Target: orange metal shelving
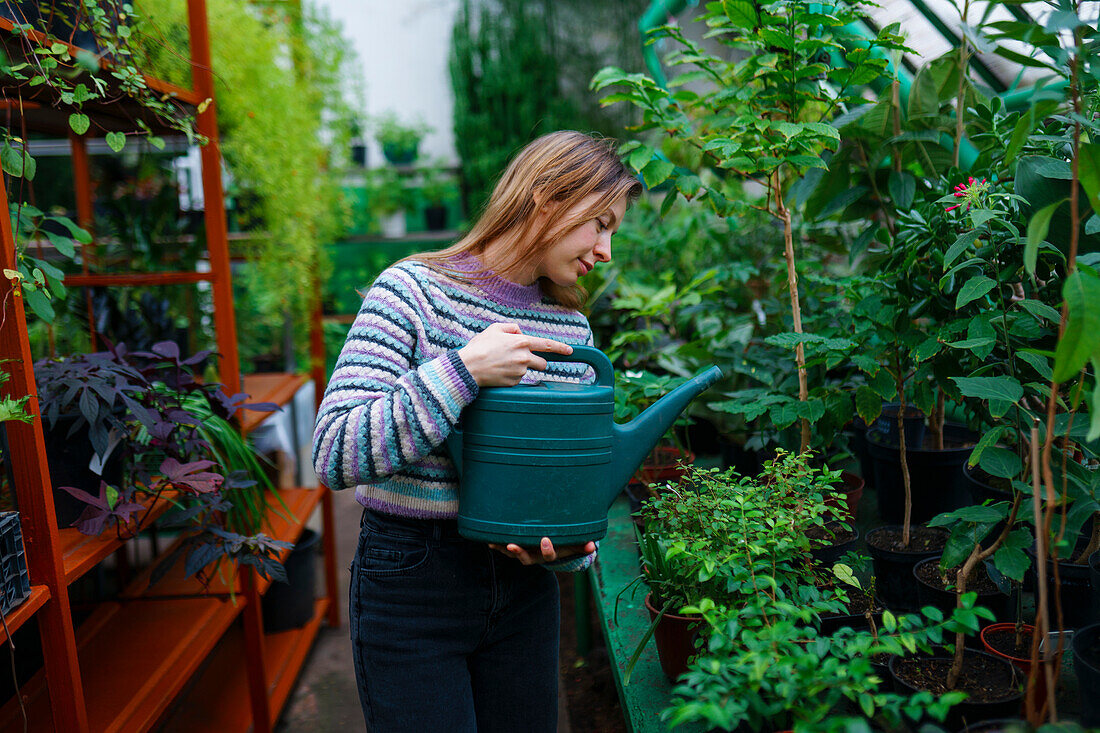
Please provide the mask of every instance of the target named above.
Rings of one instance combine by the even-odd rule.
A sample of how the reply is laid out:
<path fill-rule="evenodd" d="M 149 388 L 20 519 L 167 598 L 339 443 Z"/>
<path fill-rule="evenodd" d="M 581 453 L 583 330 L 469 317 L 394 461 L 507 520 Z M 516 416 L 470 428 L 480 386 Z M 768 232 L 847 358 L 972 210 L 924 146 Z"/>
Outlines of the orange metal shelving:
<path fill-rule="evenodd" d="M 158 726 L 179 727 L 173 715 L 233 722 L 228 727 L 199 725 L 185 729 L 271 731 L 322 621 L 338 625 L 331 495 L 324 489 L 283 491 L 287 507 L 269 516 L 268 533 L 293 541 L 319 503 L 323 509 L 326 597 L 316 600 L 314 618 L 302 629 L 265 635 L 258 601 L 268 585 L 249 571 L 234 580 L 234 595 L 194 594 L 194 585 L 176 587 L 184 593 L 165 595 L 147 589 L 147 573 L 131 582 L 119 600 L 102 603 L 75 629 L 69 603 L 68 585 L 126 545 L 127 537 L 114 534 L 94 539 L 57 526 L 40 422 L 8 423 L 7 433 L 32 587 L 32 595 L 6 617 L 11 632 L 34 617 L 41 631 L 44 668 L 19 689 L 27 707 L 31 730 L 84 731 L 144 731 Z M 230 395 L 241 390 L 225 209 L 212 203 L 223 201 L 221 159 L 205 0 L 187 0 L 193 80 L 191 90 L 146 76 L 147 86 L 192 109 L 212 100 L 197 117 L 197 131 L 210 141 L 200 152 L 210 272 L 90 273 L 95 247 L 87 246 L 83 273 L 67 279 L 68 286 L 122 286 L 210 282 L 213 294 L 220 378 Z M 10 90 L 0 85 L 0 102 L 11 125 L 71 138 L 78 223 L 92 229 L 92 190 L 86 139 L 67 130 L 69 110 L 43 84 L 32 97 L 14 100 Z M 2 388 L 9 397 L 29 396 L 28 413 L 40 415 L 24 311 L 17 284 L 0 277 L 0 297 L 6 317 L 0 318 L 0 356 L 13 377 Z M 163 124 L 149 117 L 136 102 L 120 96 L 109 104 L 86 104 L 83 111 L 107 129 L 122 130 L 143 117 L 151 130 L 164 133 Z M 245 384 L 256 392 L 251 401 L 287 402 L 307 379 L 301 375 L 266 375 L 246 377 Z M 311 320 L 311 370 L 318 402 L 325 386 L 319 300 Z M 0 217 L 0 269 L 15 269 L 15 245 L 9 217 Z M 0 729 L 21 728 L 21 711 L 14 697 L 0 712 Z M 27 50 L 12 42 L 11 23 L 0 18 L 0 44 L 11 58 Z M 242 420 L 242 430 L 252 430 L 267 414 L 250 411 Z M 151 508 L 150 519 L 169 507 L 163 499 Z M 7 182 L 0 175 L 0 200 L 8 201 Z M 211 690 L 199 697 L 185 690 Z M 0 645 L 8 639 L 0 626 Z M 164 583 L 180 582 L 169 574 Z M 34 36 L 38 43 L 54 42 Z"/>

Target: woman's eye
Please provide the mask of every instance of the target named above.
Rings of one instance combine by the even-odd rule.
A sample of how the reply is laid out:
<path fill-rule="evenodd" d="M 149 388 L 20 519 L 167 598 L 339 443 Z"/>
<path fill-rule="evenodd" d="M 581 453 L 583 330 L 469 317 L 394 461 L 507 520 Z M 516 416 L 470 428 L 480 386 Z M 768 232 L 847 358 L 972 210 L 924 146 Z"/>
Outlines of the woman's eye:
<path fill-rule="evenodd" d="M 603 221 L 596 219 L 597 232 L 601 232 L 607 228 L 607 225 Z"/>

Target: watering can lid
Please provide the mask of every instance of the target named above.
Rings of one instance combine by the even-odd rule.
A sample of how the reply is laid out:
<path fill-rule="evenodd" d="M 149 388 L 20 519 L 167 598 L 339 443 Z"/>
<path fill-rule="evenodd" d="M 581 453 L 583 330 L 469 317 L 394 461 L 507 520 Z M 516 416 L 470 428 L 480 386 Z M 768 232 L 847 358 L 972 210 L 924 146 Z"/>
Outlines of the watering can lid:
<path fill-rule="evenodd" d="M 486 407 L 521 404 L 537 406 L 542 405 L 590 405 L 594 404 L 607 405 L 609 412 L 614 405 L 614 392 L 611 386 L 546 381 L 535 385 L 520 385 L 509 387 L 493 387 L 481 389 L 477 398 L 471 407 Z"/>

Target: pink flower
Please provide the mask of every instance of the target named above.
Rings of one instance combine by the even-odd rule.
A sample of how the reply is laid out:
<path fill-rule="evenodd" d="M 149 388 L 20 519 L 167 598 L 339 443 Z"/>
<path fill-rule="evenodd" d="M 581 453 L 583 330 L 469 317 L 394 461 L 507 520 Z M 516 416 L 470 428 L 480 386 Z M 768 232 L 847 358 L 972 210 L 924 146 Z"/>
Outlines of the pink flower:
<path fill-rule="evenodd" d="M 980 197 L 988 192 L 989 186 L 988 180 L 984 178 L 978 181 L 973 177 L 968 177 L 967 183 L 960 183 L 955 186 L 953 196 L 957 198 L 965 199 L 965 201 L 955 205 L 946 207 L 945 211 L 951 211 L 965 205 L 968 211 L 972 205 L 980 205 Z"/>

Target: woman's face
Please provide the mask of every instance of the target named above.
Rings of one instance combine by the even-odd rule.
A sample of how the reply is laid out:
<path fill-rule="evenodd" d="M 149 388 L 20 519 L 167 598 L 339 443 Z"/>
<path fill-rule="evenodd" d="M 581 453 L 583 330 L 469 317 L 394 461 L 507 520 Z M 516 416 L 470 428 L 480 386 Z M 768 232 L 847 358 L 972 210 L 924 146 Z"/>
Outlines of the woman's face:
<path fill-rule="evenodd" d="M 568 287 L 575 285 L 578 279 L 592 270 L 596 262 L 608 262 L 611 258 L 611 238 L 620 226 L 627 207 L 627 199 L 625 195 L 615 201 L 609 209 L 583 222 L 572 230 L 557 238 L 547 249 L 544 257 L 535 270 L 535 277 L 545 277 L 559 286 Z M 555 218 L 567 221 L 589 210 L 602 195 L 594 192 L 571 208 L 560 212 Z"/>

